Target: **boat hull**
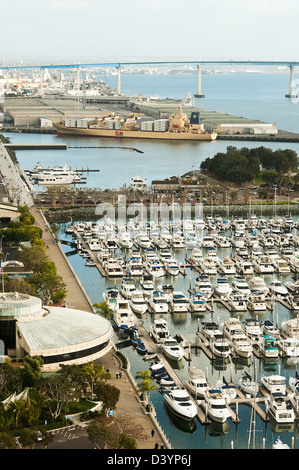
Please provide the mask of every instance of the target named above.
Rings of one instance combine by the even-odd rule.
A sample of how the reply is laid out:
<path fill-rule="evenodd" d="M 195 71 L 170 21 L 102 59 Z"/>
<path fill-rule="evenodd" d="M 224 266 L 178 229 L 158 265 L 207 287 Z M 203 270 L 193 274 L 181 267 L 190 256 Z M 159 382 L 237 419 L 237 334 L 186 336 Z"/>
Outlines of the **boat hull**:
<path fill-rule="evenodd" d="M 203 133 L 181 132 L 174 132 L 166 131 L 162 132 L 152 131 L 130 130 L 118 130 L 94 128 L 95 129 L 85 128 L 78 128 L 64 127 L 63 125 L 53 124 L 58 134 L 65 135 L 91 136 L 100 137 L 107 137 L 121 139 L 126 138 L 158 140 L 167 140 L 208 141 L 214 141 L 217 137 L 217 133 Z"/>

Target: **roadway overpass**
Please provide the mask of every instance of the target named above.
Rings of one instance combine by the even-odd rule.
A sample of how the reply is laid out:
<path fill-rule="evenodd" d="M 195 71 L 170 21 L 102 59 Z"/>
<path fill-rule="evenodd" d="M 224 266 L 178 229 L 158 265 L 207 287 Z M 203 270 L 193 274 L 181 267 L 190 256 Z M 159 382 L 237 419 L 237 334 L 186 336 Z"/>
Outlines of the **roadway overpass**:
<path fill-rule="evenodd" d="M 230 65 L 234 66 L 243 65 L 272 66 L 286 66 L 290 68 L 290 73 L 289 92 L 285 96 L 288 98 L 297 98 L 294 87 L 294 73 L 295 67 L 299 65 L 299 61 L 278 61 L 256 60 L 202 60 L 174 61 L 149 61 L 145 62 L 141 61 L 135 62 L 108 62 L 86 63 L 64 64 L 31 65 L 9 66 L 0 66 L 0 70 L 7 70 L 5 71 L 23 69 L 41 69 L 41 93 L 43 90 L 43 69 L 77 69 L 78 85 L 79 83 L 79 73 L 80 69 L 89 68 L 101 68 L 105 67 L 110 68 L 116 68 L 118 71 L 118 78 L 117 87 L 119 95 L 121 91 L 120 81 L 121 83 L 121 68 L 123 67 L 146 66 L 168 66 L 191 65 L 196 65 L 198 70 L 197 77 L 197 93 L 193 96 L 198 97 L 204 97 L 201 90 L 201 73 L 202 65 Z"/>

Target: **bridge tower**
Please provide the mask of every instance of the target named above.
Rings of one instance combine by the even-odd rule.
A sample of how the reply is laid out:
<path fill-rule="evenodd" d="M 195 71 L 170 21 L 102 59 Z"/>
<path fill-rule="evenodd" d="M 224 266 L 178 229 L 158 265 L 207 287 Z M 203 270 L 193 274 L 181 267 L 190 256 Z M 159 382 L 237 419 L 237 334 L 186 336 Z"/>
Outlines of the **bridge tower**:
<path fill-rule="evenodd" d="M 290 65 L 290 76 L 289 89 L 289 93 L 285 95 L 285 97 L 290 98 L 298 98 L 298 94 L 297 96 L 294 90 L 294 71 L 295 67 L 294 65 Z"/>
<path fill-rule="evenodd" d="M 201 72 L 202 66 L 198 64 L 197 67 L 197 92 L 198 93 L 194 94 L 194 98 L 204 98 L 205 96 L 206 95 L 202 94 L 201 85 Z"/>

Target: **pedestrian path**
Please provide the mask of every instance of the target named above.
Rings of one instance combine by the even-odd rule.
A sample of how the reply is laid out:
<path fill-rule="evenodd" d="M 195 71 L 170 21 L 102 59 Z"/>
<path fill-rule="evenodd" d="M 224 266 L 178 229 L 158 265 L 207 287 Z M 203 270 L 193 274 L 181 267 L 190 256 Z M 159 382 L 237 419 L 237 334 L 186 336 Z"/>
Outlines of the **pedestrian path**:
<path fill-rule="evenodd" d="M 143 430 L 144 438 L 137 440 L 138 449 L 154 449 L 156 444 L 160 449 L 162 445 L 166 448 L 167 444 L 155 423 L 149 414 L 145 414 L 145 408 L 139 400 L 137 392 L 126 371 L 121 368 L 119 360 L 114 354 L 115 350 L 109 350 L 111 351 L 96 362 L 104 366 L 105 370 L 109 369 L 111 376 L 108 384 L 115 385 L 120 391 L 120 398 L 115 411 L 116 416 L 126 415 L 131 417 L 136 425 L 140 426 Z M 63 279 L 67 288 L 66 304 L 70 308 L 93 312 L 92 304 L 83 287 L 62 250 L 60 246 L 56 241 L 43 214 L 37 209 L 33 207 L 30 211 L 35 218 L 36 223 L 43 231 L 43 240 L 46 246 L 46 252 L 50 259 L 55 263 L 58 273 Z M 122 373 L 122 378 L 116 378 L 117 371 Z M 81 423 L 76 420 L 76 425 Z"/>

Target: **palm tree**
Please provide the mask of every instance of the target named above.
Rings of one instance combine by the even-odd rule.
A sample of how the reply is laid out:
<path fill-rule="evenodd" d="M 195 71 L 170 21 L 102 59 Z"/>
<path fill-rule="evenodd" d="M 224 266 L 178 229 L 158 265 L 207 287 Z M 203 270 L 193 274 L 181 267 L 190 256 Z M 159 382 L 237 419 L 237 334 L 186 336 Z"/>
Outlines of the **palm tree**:
<path fill-rule="evenodd" d="M 105 318 L 109 320 L 111 315 L 111 312 L 108 303 L 105 301 L 104 301 L 100 303 L 95 303 L 94 306 L 100 310 L 100 314 Z"/>
<path fill-rule="evenodd" d="M 147 399 L 147 403 L 149 406 L 150 400 L 150 392 L 158 389 L 158 387 L 155 383 L 154 386 L 152 383 L 154 379 L 150 374 L 150 373 L 149 369 L 145 371 L 138 371 L 135 376 L 136 379 L 141 379 L 141 381 L 138 385 L 138 389 L 143 393 L 146 393 Z"/>

